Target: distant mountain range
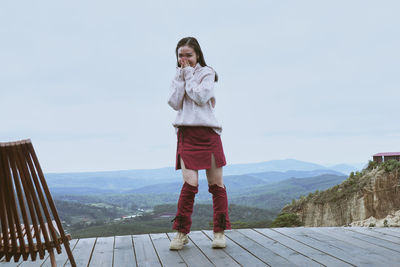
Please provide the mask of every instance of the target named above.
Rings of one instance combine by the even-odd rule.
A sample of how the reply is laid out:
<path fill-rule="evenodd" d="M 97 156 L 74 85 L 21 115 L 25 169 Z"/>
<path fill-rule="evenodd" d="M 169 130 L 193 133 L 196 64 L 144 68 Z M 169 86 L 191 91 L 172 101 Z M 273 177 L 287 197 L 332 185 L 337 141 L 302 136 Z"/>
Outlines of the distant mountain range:
<path fill-rule="evenodd" d="M 339 164 L 335 165 L 327 166 L 328 169 L 331 169 L 336 171 L 341 172 L 347 175 L 348 175 L 352 172 L 359 171 L 367 167 L 368 164 L 366 163 L 358 163 L 360 164 L 355 164 L 355 166 L 352 166 L 348 164 Z"/>
<path fill-rule="evenodd" d="M 273 210 L 281 209 L 285 204 L 289 203 L 292 199 L 296 199 L 302 195 L 306 195 L 317 190 L 324 190 L 342 182 L 348 177 L 344 175 L 327 169 L 325 174 L 324 170 L 310 171 L 303 171 L 273 172 L 268 172 L 256 174 L 225 176 L 224 181 L 228 194 L 230 203 Z M 179 194 L 183 182 L 174 182 L 143 187 L 128 192 L 133 193 L 150 195 L 171 194 Z M 208 182 L 204 179 L 199 181 L 199 191 L 196 197 L 196 202 L 201 203 L 211 203 L 211 196 L 208 192 Z"/>
<path fill-rule="evenodd" d="M 182 184 L 181 172 L 169 166 L 169 168 L 97 172 L 63 173 L 48 173 L 45 175 L 48 184 L 53 194 L 93 194 L 116 193 L 164 193 L 177 192 L 180 188 Z M 240 164 L 234 164 L 224 167 L 224 182 L 232 193 L 237 189 L 252 188 L 278 182 L 290 178 L 305 178 L 314 177 L 326 174 L 338 176 L 346 175 L 350 172 L 358 169 L 348 165 L 336 165 L 329 168 L 318 164 L 290 159 L 286 160 L 276 160 L 258 163 Z M 203 171 L 200 180 L 200 186 L 206 185 Z"/>
<path fill-rule="evenodd" d="M 304 178 L 302 179 L 324 175 L 333 175 L 337 177 L 346 177 L 341 173 L 330 170 L 316 170 L 312 171 L 298 171 L 276 172 L 267 172 L 237 175 L 224 176 L 224 183 L 227 188 L 228 193 L 241 192 L 248 189 L 252 189 L 286 180 L 290 178 Z M 163 183 L 146 186 L 127 191 L 126 193 L 142 193 L 147 194 L 151 193 L 155 194 L 166 193 L 173 193 L 180 192 L 182 185 L 182 180 L 175 182 Z M 206 179 L 200 179 L 199 183 L 199 187 L 206 188 L 208 184 Z"/>
<path fill-rule="evenodd" d="M 302 195 L 307 195 L 318 190 L 323 190 L 342 183 L 348 176 L 332 174 L 322 174 L 314 177 L 292 178 L 288 178 L 278 181 L 278 179 L 270 181 L 248 175 L 227 176 L 225 183 L 227 188 L 229 203 L 265 209 L 272 211 L 277 214 L 283 206 L 298 198 Z M 103 203 L 120 207 L 128 208 L 132 206 L 146 208 L 151 208 L 157 205 L 164 204 L 175 204 L 179 197 L 181 182 L 163 184 L 152 187 L 147 187 L 141 188 L 130 193 L 112 193 L 99 190 L 92 188 L 78 188 L 75 194 L 64 194 L 59 187 L 55 193 L 52 189 L 53 196 L 57 199 L 70 202 L 75 202 L 84 204 Z M 196 197 L 196 204 L 211 204 L 212 200 L 211 195 L 208 191 L 207 181 L 203 179 L 199 183 L 199 191 Z"/>
<path fill-rule="evenodd" d="M 279 210 L 286 204 L 290 203 L 292 199 L 297 199 L 302 195 L 306 196 L 308 194 L 316 191 L 317 190 L 325 190 L 346 180 L 347 176 L 341 176 L 330 174 L 323 174 L 314 177 L 300 178 L 290 178 L 271 184 L 244 189 L 240 191 L 230 193 L 229 195 L 230 203 L 273 210 Z"/>

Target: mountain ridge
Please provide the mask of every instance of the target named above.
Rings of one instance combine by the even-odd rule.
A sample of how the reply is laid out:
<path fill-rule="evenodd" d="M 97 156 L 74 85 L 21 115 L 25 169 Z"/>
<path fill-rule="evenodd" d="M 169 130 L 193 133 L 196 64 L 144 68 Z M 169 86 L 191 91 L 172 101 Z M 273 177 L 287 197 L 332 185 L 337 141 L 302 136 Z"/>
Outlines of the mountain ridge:
<path fill-rule="evenodd" d="M 352 173 L 345 181 L 326 190 L 309 194 L 307 197 L 303 197 L 292 203 L 287 205 L 282 210 L 282 214 L 296 214 L 304 226 L 318 227 L 325 226 L 347 226 L 370 218 L 381 219 L 400 210 L 400 190 L 397 189 L 400 185 L 400 161 L 392 160 L 380 164 L 370 161 L 367 168 L 360 172 Z"/>
<path fill-rule="evenodd" d="M 255 173 L 267 171 L 278 171 L 280 172 L 292 170 L 309 170 L 307 171 L 318 169 L 331 169 L 340 172 L 334 168 L 346 166 L 346 168 L 353 168 L 355 172 L 358 167 L 348 164 L 338 164 L 327 166 L 310 162 L 293 159 L 284 159 L 282 160 L 274 160 L 251 163 L 246 163 L 230 164 L 224 167 L 224 173 L 229 175 L 250 173 L 253 172 Z M 157 174 L 163 176 L 167 173 L 169 175 L 176 173 L 175 167 L 161 167 L 163 168 L 139 169 L 114 170 L 112 171 L 93 171 L 71 172 L 46 172 L 45 175 L 48 176 L 68 175 L 81 176 L 81 175 L 90 176 L 101 174 L 105 176 L 114 175 L 120 176 L 133 175 L 143 175 L 147 176 L 150 172 L 152 175 Z"/>
<path fill-rule="evenodd" d="M 148 186 L 171 182 L 182 181 L 181 172 L 171 167 L 166 168 L 133 170 L 112 171 L 100 172 L 82 172 L 60 173 L 49 173 L 45 174 L 47 182 L 50 188 L 59 191 L 63 189 L 73 192 L 78 188 L 82 187 L 90 191 L 94 191 L 89 188 L 97 188 L 104 191 L 120 192 L 120 193 Z M 279 180 L 279 177 L 284 176 L 286 179 L 291 172 L 296 173 L 291 176 L 296 177 L 299 172 L 315 172 L 319 174 L 324 173 L 333 173 L 335 172 L 321 165 L 292 159 L 286 160 L 277 160 L 247 164 L 235 164 L 224 167 L 224 177 L 235 175 L 248 175 L 257 178 L 267 175 L 266 173 L 269 172 L 269 176 L 274 176 L 274 180 Z M 199 175 L 199 179 L 205 179 L 205 172 L 200 170 Z M 336 174 L 341 175 L 342 173 L 336 171 Z M 306 174 L 305 177 L 314 175 Z"/>

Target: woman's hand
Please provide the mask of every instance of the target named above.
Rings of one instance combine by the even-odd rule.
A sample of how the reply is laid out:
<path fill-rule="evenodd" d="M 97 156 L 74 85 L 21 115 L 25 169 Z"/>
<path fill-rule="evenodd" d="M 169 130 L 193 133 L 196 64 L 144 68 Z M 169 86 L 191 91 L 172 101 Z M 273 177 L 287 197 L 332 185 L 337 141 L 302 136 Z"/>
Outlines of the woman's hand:
<path fill-rule="evenodd" d="M 186 59 L 183 58 L 179 60 L 181 67 L 182 68 L 186 68 L 184 67 L 190 66 L 189 61 Z"/>

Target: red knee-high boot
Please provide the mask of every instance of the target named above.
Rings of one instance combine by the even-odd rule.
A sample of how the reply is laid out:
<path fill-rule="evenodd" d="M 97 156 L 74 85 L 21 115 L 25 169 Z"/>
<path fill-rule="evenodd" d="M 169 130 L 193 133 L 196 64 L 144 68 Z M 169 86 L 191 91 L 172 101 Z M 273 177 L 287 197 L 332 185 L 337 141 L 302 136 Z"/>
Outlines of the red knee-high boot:
<path fill-rule="evenodd" d="M 193 210 L 195 195 L 198 191 L 198 186 L 193 186 L 185 182 L 182 187 L 178 203 L 176 217 L 172 220 L 174 223 L 172 228 L 186 234 L 189 234 L 192 222 L 191 217 Z"/>
<path fill-rule="evenodd" d="M 220 232 L 226 230 L 231 229 L 231 226 L 228 213 L 228 202 L 226 190 L 225 185 L 224 188 L 221 187 L 216 184 L 213 185 L 209 185 L 209 192 L 212 193 L 213 197 L 213 231 L 216 232 Z"/>

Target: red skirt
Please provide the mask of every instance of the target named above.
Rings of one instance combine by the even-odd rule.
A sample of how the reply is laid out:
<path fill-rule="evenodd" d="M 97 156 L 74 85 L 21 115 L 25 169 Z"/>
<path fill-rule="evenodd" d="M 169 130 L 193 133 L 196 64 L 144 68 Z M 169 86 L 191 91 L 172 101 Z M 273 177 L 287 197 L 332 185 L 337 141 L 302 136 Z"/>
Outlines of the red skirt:
<path fill-rule="evenodd" d="M 217 167 L 221 167 L 226 165 L 226 161 L 220 136 L 212 128 L 208 127 L 181 126 L 178 130 L 177 137 L 176 169 L 176 170 L 181 169 L 180 158 L 181 156 L 186 168 L 192 170 L 211 169 L 211 156 L 213 153 Z"/>

